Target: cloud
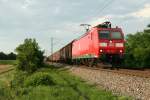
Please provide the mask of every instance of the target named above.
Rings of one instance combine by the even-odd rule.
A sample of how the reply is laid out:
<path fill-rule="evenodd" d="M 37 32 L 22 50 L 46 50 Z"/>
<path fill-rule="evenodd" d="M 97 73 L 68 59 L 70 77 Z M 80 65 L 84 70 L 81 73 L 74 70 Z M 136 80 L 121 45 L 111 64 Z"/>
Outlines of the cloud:
<path fill-rule="evenodd" d="M 136 11 L 129 13 L 121 15 L 111 15 L 113 19 L 114 18 L 129 18 L 127 17 L 132 18 L 130 17 L 139 18 L 150 18 L 150 4 L 146 4 L 145 3 L 144 8 L 142 8 L 137 11 Z"/>
<path fill-rule="evenodd" d="M 120 14 L 110 14 L 100 17 L 93 18 L 91 22 L 88 22 L 93 26 L 94 26 L 101 23 L 105 21 L 109 21 L 120 20 L 128 21 L 126 20 L 130 21 L 128 20 L 132 21 L 130 20 L 140 20 L 144 21 L 141 19 L 145 19 L 145 18 L 149 19 L 150 17 L 150 4 L 146 4 L 145 3 L 144 8 L 139 9 L 138 11 L 135 11 L 128 13 L 118 15 Z"/>
<path fill-rule="evenodd" d="M 27 9 L 30 5 L 32 5 L 33 2 L 30 0 L 24 0 L 24 2 L 22 6 L 23 9 Z"/>
<path fill-rule="evenodd" d="M 132 16 L 140 18 L 150 18 L 150 4 L 146 4 L 143 9 L 140 9 L 140 10 L 133 13 L 131 13 L 131 17 Z"/>
<path fill-rule="evenodd" d="M 128 32 L 134 31 L 138 30 L 136 25 L 141 25 L 141 23 L 147 24 L 148 21 L 140 21 L 138 16 L 142 16 L 143 19 L 148 19 L 149 12 L 141 9 L 148 9 L 149 5 L 142 7 L 144 6 L 137 6 L 138 2 L 135 2 L 138 0 L 122 0 L 115 2 L 109 6 L 104 9 L 103 13 L 100 12 L 102 5 L 105 1 L 106 0 L 98 0 L 94 2 L 93 1 L 81 0 L 43 0 L 45 1 L 39 0 L 0 0 L 0 44 L 1 50 L 9 52 L 13 50 L 20 43 L 26 38 L 30 37 L 31 38 L 36 38 L 42 48 L 48 50 L 46 51 L 50 51 L 50 37 L 54 37 L 61 38 L 60 40 L 61 44 L 59 44 L 54 48 L 57 50 L 65 44 L 83 34 L 84 34 L 84 28 L 80 27 L 79 25 L 83 23 L 92 24 L 93 26 L 108 20 L 118 24 L 121 23 L 118 21 L 120 21 L 126 24 L 125 21 L 129 21 L 129 25 L 127 24 L 124 29 Z M 144 12 L 148 14 L 146 16 L 145 14 L 140 12 Z M 136 21 L 132 24 L 132 20 Z M 145 5 L 145 3 L 143 3 L 140 5 Z M 145 1 L 146 0 L 142 0 L 139 2 L 141 3 L 141 1 Z"/>

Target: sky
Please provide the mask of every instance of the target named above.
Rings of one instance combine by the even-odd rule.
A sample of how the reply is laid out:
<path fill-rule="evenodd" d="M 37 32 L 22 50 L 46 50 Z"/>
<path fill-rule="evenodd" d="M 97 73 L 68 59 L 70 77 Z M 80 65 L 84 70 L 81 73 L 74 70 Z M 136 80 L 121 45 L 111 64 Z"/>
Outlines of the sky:
<path fill-rule="evenodd" d="M 125 35 L 129 34 L 133 34 L 138 31 L 142 31 L 150 22 L 150 0 L 93 0 L 38 0 L 0 0 L 0 51 L 7 53 L 14 52 L 15 48 L 27 38 L 35 38 L 39 44 L 42 50 L 45 50 L 45 55 L 50 55 L 51 49 L 51 36 L 54 40 L 54 51 L 56 51 L 74 39 L 80 36 L 85 32 L 84 28 L 79 25 L 82 24 L 90 24 L 93 26 L 101 23 L 105 21 L 112 21 L 113 26 L 117 26 L 121 27 Z"/>

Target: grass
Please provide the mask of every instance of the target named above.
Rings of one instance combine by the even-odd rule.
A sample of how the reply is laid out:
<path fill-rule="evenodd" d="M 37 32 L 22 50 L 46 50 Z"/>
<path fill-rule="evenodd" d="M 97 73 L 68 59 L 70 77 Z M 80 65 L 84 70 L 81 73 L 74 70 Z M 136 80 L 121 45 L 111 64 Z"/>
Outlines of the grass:
<path fill-rule="evenodd" d="M 17 92 L 15 92 L 16 90 L 6 91 L 9 86 L 8 84 L 7 87 L 5 91 L 8 92 L 2 97 L 8 100 L 13 98 L 15 100 L 128 100 L 128 98 L 126 97 L 120 97 L 112 94 L 111 92 L 103 90 L 104 89 L 97 89 L 94 85 L 90 85 L 78 77 L 72 75 L 65 69 L 61 68 L 57 69 L 58 68 L 54 68 L 48 67 L 50 68 L 44 68 L 37 71 L 36 73 L 46 73 L 50 75 L 52 79 L 55 84 L 53 85 L 44 85 L 25 87 L 19 87 L 18 85 L 17 90 Z M 10 82 L 11 79 L 12 81 L 13 76 L 11 75 L 15 72 L 13 71 L 12 71 L 7 74 L 6 73 L 2 76 L 0 78 L 2 78 L 0 81 L 2 83 L 6 83 Z M 2 93 L 2 89 L 0 87 L 0 93 Z M 11 95 L 10 97 L 7 95 Z M 20 95 L 18 94 L 19 92 L 20 94 Z M 30 77 L 32 76 L 27 76 Z M 9 77 L 8 79 L 6 78 Z M 1 96 L 0 98 L 1 100 Z"/>
<path fill-rule="evenodd" d="M 13 98 L 12 99 L 12 94 L 10 86 L 10 83 L 13 78 L 14 73 L 14 69 L 13 71 L 10 71 L 6 73 L 2 74 L 0 74 L 0 100 L 12 100 Z"/>
<path fill-rule="evenodd" d="M 8 83 L 13 79 L 14 71 L 14 70 L 8 72 L 7 73 L 1 74 L 0 75 L 0 81 L 6 84 L 10 84 Z"/>
<path fill-rule="evenodd" d="M 0 60 L 0 65 L 15 65 L 16 64 L 16 60 Z"/>

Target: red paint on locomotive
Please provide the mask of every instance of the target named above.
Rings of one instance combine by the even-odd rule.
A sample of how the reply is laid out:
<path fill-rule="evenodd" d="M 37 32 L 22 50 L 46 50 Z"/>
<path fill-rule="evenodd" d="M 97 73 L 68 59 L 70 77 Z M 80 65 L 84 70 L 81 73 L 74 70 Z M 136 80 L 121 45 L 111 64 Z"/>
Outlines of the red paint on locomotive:
<path fill-rule="evenodd" d="M 109 27 L 105 28 L 97 26 L 95 27 L 94 27 L 89 31 L 86 33 L 81 37 L 73 42 L 72 53 L 72 55 L 74 59 L 81 58 L 100 58 L 101 56 L 101 54 L 107 54 L 114 55 L 112 54 L 120 55 L 120 56 L 124 54 L 125 47 L 124 46 L 124 35 L 121 29 L 122 28 L 115 27 L 117 28 L 113 28 Z"/>

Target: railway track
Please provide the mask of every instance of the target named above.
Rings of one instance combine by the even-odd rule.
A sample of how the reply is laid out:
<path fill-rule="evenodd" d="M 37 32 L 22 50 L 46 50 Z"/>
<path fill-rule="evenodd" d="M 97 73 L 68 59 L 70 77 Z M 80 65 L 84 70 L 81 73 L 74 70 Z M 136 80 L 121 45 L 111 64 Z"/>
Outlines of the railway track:
<path fill-rule="evenodd" d="M 150 69 L 141 70 L 127 69 L 123 69 L 119 68 L 111 69 L 110 65 L 106 66 L 108 65 L 104 65 L 102 66 L 100 65 L 92 67 L 89 67 L 85 65 L 70 65 L 58 63 L 49 63 L 47 64 L 53 65 L 58 67 L 61 66 L 59 67 L 66 66 L 68 67 L 66 68 L 73 67 L 79 67 L 88 69 L 93 70 L 98 70 L 108 72 L 119 74 L 133 76 L 134 77 L 135 75 L 135 77 L 150 78 Z"/>
<path fill-rule="evenodd" d="M 80 67 L 89 69 L 94 70 L 98 70 L 108 72 L 112 72 L 113 73 L 126 75 L 133 76 L 141 77 L 146 78 L 150 78 L 150 69 L 140 70 L 126 69 L 116 68 L 118 69 L 104 68 L 100 66 L 93 67 L 81 66 L 80 66 Z"/>

